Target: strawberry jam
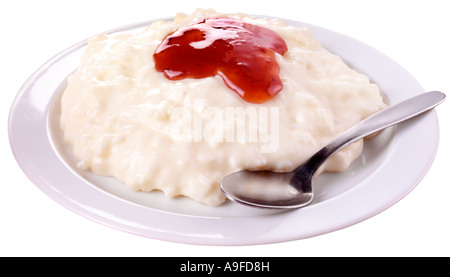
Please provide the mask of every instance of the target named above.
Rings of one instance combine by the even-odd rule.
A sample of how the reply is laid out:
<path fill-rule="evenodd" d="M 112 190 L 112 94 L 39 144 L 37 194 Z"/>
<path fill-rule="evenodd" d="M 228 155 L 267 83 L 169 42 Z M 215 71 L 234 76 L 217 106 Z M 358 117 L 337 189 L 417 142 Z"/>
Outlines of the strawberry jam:
<path fill-rule="evenodd" d="M 256 103 L 262 103 L 271 99 L 281 91 L 283 85 L 279 77 L 280 68 L 276 60 L 275 53 L 282 55 L 287 51 L 287 46 L 283 39 L 275 32 L 266 28 L 246 23 L 238 19 L 226 18 L 206 18 L 192 25 L 179 29 L 166 37 L 158 47 L 153 55 L 156 70 L 163 73 L 165 77 L 171 80 L 178 80 L 186 78 L 202 78 L 219 75 L 230 89 L 234 91 L 247 102 Z"/>

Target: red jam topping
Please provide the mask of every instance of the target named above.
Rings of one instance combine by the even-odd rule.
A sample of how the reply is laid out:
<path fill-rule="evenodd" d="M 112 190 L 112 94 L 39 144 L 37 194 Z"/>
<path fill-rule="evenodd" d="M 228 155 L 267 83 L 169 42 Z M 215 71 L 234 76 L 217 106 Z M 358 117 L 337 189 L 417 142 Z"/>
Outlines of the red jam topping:
<path fill-rule="evenodd" d="M 248 102 L 255 103 L 262 103 L 271 99 L 280 92 L 283 86 L 279 76 L 280 68 L 276 60 L 275 53 L 282 55 L 287 51 L 287 46 L 283 39 L 275 32 L 266 28 L 246 23 L 238 19 L 226 18 L 206 18 L 188 27 L 182 28 L 167 36 L 158 47 L 154 54 L 155 67 L 157 71 L 163 72 L 165 77 L 171 80 L 178 80 L 186 78 L 203 78 L 217 75 L 221 76 L 227 86 Z"/>

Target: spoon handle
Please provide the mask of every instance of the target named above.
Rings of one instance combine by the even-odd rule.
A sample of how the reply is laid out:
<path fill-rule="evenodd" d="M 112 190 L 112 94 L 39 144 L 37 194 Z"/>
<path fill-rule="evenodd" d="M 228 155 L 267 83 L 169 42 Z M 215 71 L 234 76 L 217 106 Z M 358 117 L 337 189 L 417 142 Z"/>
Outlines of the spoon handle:
<path fill-rule="evenodd" d="M 445 94 L 438 91 L 430 91 L 416 96 L 382 110 L 363 120 L 349 129 L 319 151 L 305 163 L 309 169 L 316 170 L 331 156 L 341 149 L 356 141 L 373 133 L 401 122 L 416 116 L 433 108 L 445 100 Z"/>

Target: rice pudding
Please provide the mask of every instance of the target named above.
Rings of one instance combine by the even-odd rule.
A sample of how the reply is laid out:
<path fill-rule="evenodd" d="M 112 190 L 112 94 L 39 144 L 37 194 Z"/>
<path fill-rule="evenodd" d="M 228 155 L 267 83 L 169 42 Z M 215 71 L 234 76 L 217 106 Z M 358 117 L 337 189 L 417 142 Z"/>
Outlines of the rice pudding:
<path fill-rule="evenodd" d="M 358 122 L 385 107 L 379 88 L 364 75 L 350 68 L 342 59 L 323 48 L 307 29 L 290 26 L 281 20 L 260 18 L 242 14 L 225 14 L 210 10 L 200 9 L 191 14 L 178 14 L 173 21 L 158 21 L 143 29 L 98 36 L 90 40 L 76 72 L 68 78 L 68 83 L 61 100 L 61 126 L 66 141 L 71 147 L 80 167 L 96 174 L 115 177 L 131 189 L 146 192 L 161 190 L 168 197 L 185 196 L 210 206 L 216 206 L 225 202 L 225 197 L 220 190 L 218 183 L 227 174 L 243 169 L 256 170 L 292 171 L 331 140 Z M 180 74 L 175 71 L 157 69 L 154 56 L 167 37 L 181 29 L 197 23 L 207 18 L 226 18 L 267 29 L 278 35 L 286 43 L 286 51 L 273 51 L 273 60 L 278 68 L 275 72 L 280 81 L 277 92 L 263 100 L 248 101 L 221 71 L 203 77 L 169 78 L 168 73 Z M 321 171 L 344 171 L 361 153 L 364 143 L 363 139 L 338 152 L 323 165 Z M 212 43 L 199 40 L 195 46 Z"/>

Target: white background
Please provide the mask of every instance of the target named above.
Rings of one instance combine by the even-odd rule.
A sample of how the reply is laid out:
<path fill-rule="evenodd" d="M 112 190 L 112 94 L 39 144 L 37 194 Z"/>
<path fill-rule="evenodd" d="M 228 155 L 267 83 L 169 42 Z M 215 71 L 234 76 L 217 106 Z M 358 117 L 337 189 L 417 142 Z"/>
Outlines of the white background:
<path fill-rule="evenodd" d="M 44 194 L 22 173 L 11 152 L 7 131 L 8 115 L 15 96 L 22 85 L 33 72 L 54 55 L 82 40 L 107 30 L 160 17 L 171 17 L 178 12 L 191 12 L 200 7 L 211 7 L 224 12 L 239 12 L 288 18 L 316 25 L 348 35 L 374 47 L 396 61 L 412 74 L 426 90 L 440 90 L 450 95 L 450 55 L 448 1 L 401 1 L 397 0 L 357 1 L 342 0 L 338 1 L 315 0 L 311 1 L 233 1 L 161 1 L 117 0 L 35 1 L 0 1 L 0 69 L 1 141 L 0 230 L 0 256 L 256 256 L 450 256 L 450 201 L 449 166 L 450 116 L 448 100 L 437 108 L 441 131 L 440 147 L 434 163 L 427 175 L 413 191 L 395 205 L 378 215 L 348 228 L 308 239 L 267 245 L 222 247 L 188 245 L 154 240 L 118 231 L 91 221 L 62 207 Z"/>

